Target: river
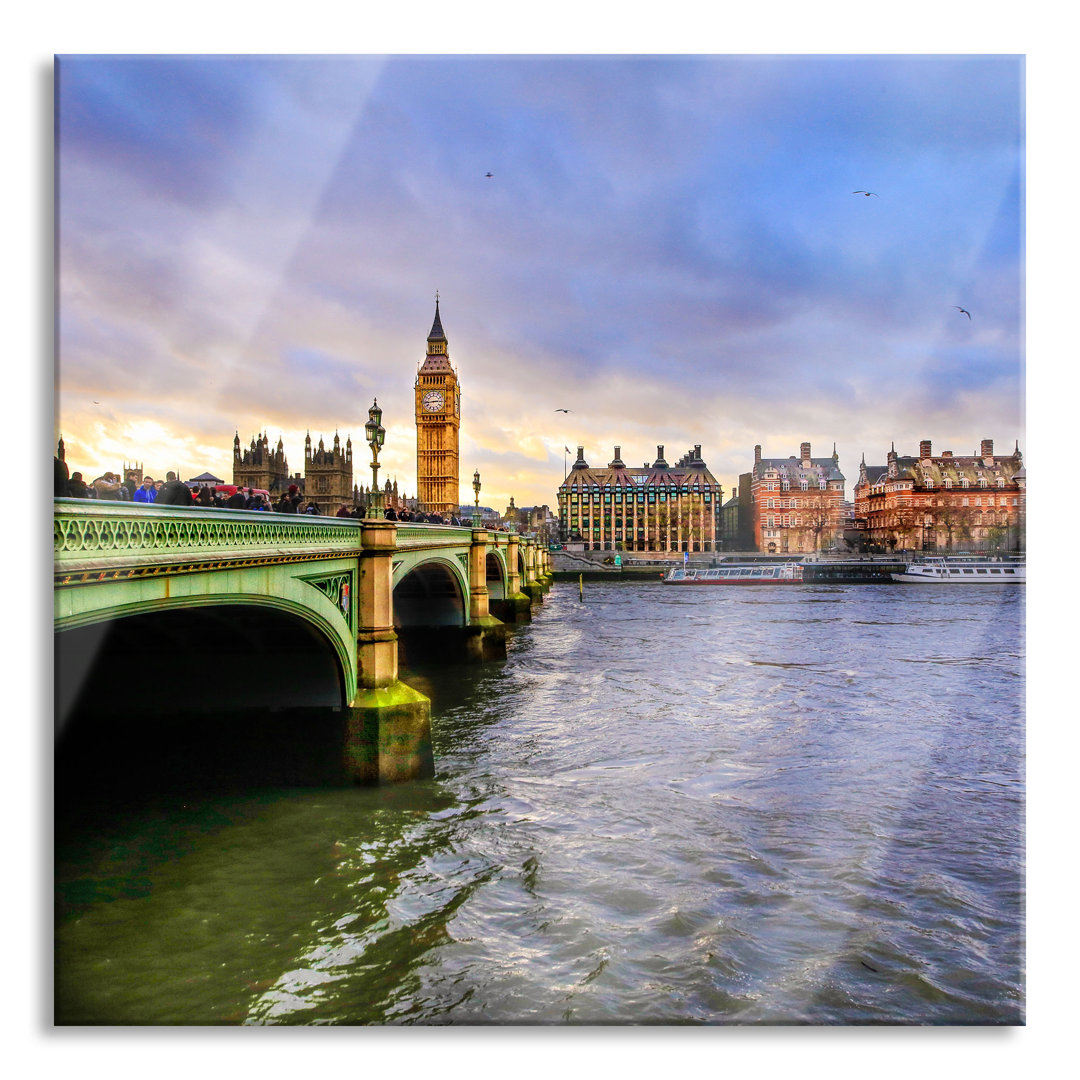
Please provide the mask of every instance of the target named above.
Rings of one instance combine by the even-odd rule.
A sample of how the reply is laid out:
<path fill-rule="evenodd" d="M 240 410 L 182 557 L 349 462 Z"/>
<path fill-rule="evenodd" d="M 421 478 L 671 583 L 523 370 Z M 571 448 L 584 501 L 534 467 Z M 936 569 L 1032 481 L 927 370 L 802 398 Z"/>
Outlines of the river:
<path fill-rule="evenodd" d="M 735 588 L 602 583 L 556 584 L 530 624 L 514 630 L 506 663 L 405 672 L 406 680 L 431 697 L 436 778 L 382 789 L 272 787 L 176 790 L 104 800 L 94 813 L 57 811 L 55 1019 L 60 1024 L 1015 1024 L 1024 1023 L 1024 589 L 881 585 Z"/>

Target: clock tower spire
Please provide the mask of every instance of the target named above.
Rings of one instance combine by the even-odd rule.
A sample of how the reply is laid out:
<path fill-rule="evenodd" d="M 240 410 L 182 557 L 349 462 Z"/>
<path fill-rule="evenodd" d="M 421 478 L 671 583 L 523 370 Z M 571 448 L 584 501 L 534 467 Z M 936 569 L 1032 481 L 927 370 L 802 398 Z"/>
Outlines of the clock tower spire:
<path fill-rule="evenodd" d="M 427 341 L 426 357 L 418 371 L 414 390 L 417 434 L 417 496 L 424 510 L 446 516 L 456 512 L 459 504 L 459 453 L 460 393 L 456 372 L 449 360 L 447 340 L 441 322 L 437 292 L 434 320 Z"/>

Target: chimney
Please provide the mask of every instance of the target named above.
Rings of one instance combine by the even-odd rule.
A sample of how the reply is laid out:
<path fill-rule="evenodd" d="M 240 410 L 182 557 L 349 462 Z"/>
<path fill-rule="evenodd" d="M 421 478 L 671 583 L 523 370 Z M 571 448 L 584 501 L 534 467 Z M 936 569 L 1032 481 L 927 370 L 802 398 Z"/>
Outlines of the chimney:
<path fill-rule="evenodd" d="M 801 459 L 804 464 L 809 464 L 811 456 L 811 444 L 808 442 L 803 442 L 800 447 Z"/>
<path fill-rule="evenodd" d="M 761 445 L 755 445 L 754 450 L 754 465 L 759 464 L 761 460 Z"/>
<path fill-rule="evenodd" d="M 993 440 L 984 438 L 981 442 L 981 455 L 985 465 L 989 466 L 993 464 L 994 455 L 993 446 Z"/>
<path fill-rule="evenodd" d="M 952 458 L 954 453 L 950 450 L 943 450 L 941 456 L 944 458 Z"/>
<path fill-rule="evenodd" d="M 620 469 L 625 468 L 625 465 L 621 458 L 621 446 L 614 446 L 614 459 L 609 464 L 609 468 L 616 469 Z"/>
<path fill-rule="evenodd" d="M 695 444 L 694 449 L 694 460 L 701 460 L 701 444 Z"/>
<path fill-rule="evenodd" d="M 931 440 L 922 440 L 919 445 L 920 461 L 925 462 L 931 458 L 932 454 L 932 447 Z"/>

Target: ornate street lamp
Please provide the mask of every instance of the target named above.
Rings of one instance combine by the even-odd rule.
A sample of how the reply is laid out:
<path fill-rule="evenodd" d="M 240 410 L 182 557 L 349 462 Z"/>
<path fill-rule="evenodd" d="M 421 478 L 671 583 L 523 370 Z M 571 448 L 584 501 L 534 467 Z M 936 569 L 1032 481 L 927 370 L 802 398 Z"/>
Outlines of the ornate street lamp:
<path fill-rule="evenodd" d="M 472 525 L 475 528 L 479 528 L 481 523 L 479 508 L 479 498 L 481 487 L 481 478 L 478 470 L 475 470 L 472 485 L 475 495 L 475 504 Z"/>
<path fill-rule="evenodd" d="M 375 398 L 372 406 L 369 410 L 369 417 L 365 427 L 366 438 L 372 452 L 372 483 L 369 503 L 366 516 L 370 518 L 383 518 L 382 497 L 378 483 L 378 453 L 385 440 L 385 428 L 381 425 L 382 413 Z"/>

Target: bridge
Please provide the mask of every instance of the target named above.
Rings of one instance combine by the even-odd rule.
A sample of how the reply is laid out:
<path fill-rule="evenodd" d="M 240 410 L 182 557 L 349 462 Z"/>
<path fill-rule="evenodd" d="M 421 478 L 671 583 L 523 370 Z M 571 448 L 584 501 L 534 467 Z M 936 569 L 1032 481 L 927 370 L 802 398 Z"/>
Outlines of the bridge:
<path fill-rule="evenodd" d="M 171 672 L 179 697 L 208 678 L 219 707 L 251 703 L 261 690 L 279 707 L 329 707 L 344 713 L 344 765 L 348 776 L 365 783 L 401 780 L 433 774 L 429 699 L 399 680 L 399 653 L 460 662 L 504 657 L 507 625 L 528 620 L 552 580 L 547 550 L 532 537 L 475 528 L 233 510 L 171 507 L 58 498 L 54 500 L 54 618 L 58 723 L 90 687 L 104 685 L 95 666 L 105 631 L 120 628 L 121 645 Z M 155 701 L 167 709 L 171 694 Z"/>

